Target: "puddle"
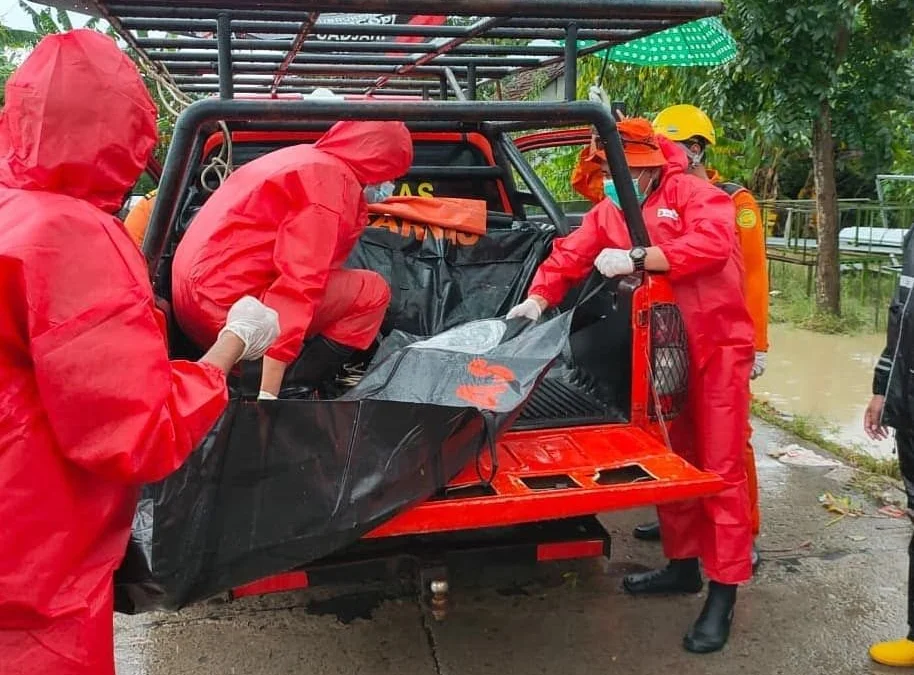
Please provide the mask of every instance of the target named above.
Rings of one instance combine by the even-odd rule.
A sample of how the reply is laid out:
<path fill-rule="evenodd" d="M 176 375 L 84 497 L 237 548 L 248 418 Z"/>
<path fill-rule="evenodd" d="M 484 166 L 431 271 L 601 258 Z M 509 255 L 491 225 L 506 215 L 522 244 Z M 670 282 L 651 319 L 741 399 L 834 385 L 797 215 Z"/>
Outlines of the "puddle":
<path fill-rule="evenodd" d="M 771 348 L 768 359 L 768 368 L 764 376 L 753 384 L 753 394 L 786 413 L 824 419 L 829 427 L 823 431 L 827 437 L 847 445 L 855 445 L 872 456 L 891 457 L 893 446 L 891 440 L 875 442 L 868 439 L 862 429 L 863 414 L 870 399 L 873 369 L 884 346 L 884 335 L 825 335 L 799 329 L 782 324 L 774 324 L 769 329 Z"/>

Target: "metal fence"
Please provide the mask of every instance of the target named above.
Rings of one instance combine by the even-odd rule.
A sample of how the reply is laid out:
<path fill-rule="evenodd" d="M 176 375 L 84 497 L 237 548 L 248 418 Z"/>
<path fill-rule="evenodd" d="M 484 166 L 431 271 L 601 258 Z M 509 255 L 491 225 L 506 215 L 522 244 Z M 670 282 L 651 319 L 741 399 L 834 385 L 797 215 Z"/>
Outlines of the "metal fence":
<path fill-rule="evenodd" d="M 914 222 L 914 204 L 887 204 L 866 200 L 839 200 L 839 262 L 842 275 L 842 296 L 854 299 L 873 316 L 874 328 L 880 328 L 885 316 L 886 297 L 897 282 L 901 267 L 902 240 L 905 233 Z M 762 212 L 767 231 L 767 251 L 772 287 L 777 289 L 785 283 L 798 283 L 797 274 L 776 273 L 775 265 L 791 267 L 798 266 L 804 270 L 806 297 L 812 299 L 818 254 L 815 203 L 810 200 L 778 200 L 761 203 Z"/>

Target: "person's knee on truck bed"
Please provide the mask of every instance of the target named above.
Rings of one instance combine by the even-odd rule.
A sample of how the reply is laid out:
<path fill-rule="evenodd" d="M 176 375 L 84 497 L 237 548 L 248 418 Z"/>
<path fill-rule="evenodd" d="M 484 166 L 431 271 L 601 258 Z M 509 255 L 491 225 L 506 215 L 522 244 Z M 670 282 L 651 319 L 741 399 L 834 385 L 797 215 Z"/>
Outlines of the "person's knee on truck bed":
<path fill-rule="evenodd" d="M 281 390 L 310 392 L 338 372 L 352 352 L 370 347 L 379 330 L 391 295 L 384 278 L 372 271 L 343 269 L 344 264 L 367 224 L 366 193 L 378 200 L 390 195 L 390 185 L 383 185 L 405 174 L 413 159 L 411 135 L 401 122 L 345 122 L 337 123 L 313 145 L 296 145 L 272 152 L 237 169 L 205 202 L 178 246 L 173 265 L 173 301 L 177 320 L 188 336 L 201 346 L 210 345 L 230 305 L 242 295 L 256 296 L 280 313 L 281 335 L 264 360 L 262 397 L 276 397 Z"/>

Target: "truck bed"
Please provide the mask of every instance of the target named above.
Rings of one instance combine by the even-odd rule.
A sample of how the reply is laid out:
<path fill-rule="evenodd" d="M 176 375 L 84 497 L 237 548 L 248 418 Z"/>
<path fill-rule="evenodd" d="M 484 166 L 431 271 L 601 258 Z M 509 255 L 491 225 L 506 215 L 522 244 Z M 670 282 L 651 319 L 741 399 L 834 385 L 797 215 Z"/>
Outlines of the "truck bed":
<path fill-rule="evenodd" d="M 662 442 L 642 429 L 627 425 L 615 424 L 560 429 L 511 431 L 496 444 L 497 471 L 493 471 L 493 459 L 485 453 L 463 470 L 440 495 L 401 514 L 370 533 L 369 538 L 397 536 L 511 525 L 594 514 L 705 496 L 717 492 L 723 486 L 720 477 L 700 471 L 669 450 Z"/>

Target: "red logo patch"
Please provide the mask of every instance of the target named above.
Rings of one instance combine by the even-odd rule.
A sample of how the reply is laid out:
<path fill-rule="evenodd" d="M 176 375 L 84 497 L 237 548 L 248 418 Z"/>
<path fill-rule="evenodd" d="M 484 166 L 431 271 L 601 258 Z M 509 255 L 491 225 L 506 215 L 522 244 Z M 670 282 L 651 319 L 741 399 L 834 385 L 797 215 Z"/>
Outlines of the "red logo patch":
<path fill-rule="evenodd" d="M 457 397 L 475 406 L 482 408 L 495 408 L 501 395 L 508 391 L 510 383 L 516 380 L 515 374 L 508 367 L 488 363 L 485 359 L 477 358 L 468 364 L 467 371 L 470 376 L 482 380 L 488 381 L 477 384 L 471 384 L 459 385 L 455 393 Z"/>

